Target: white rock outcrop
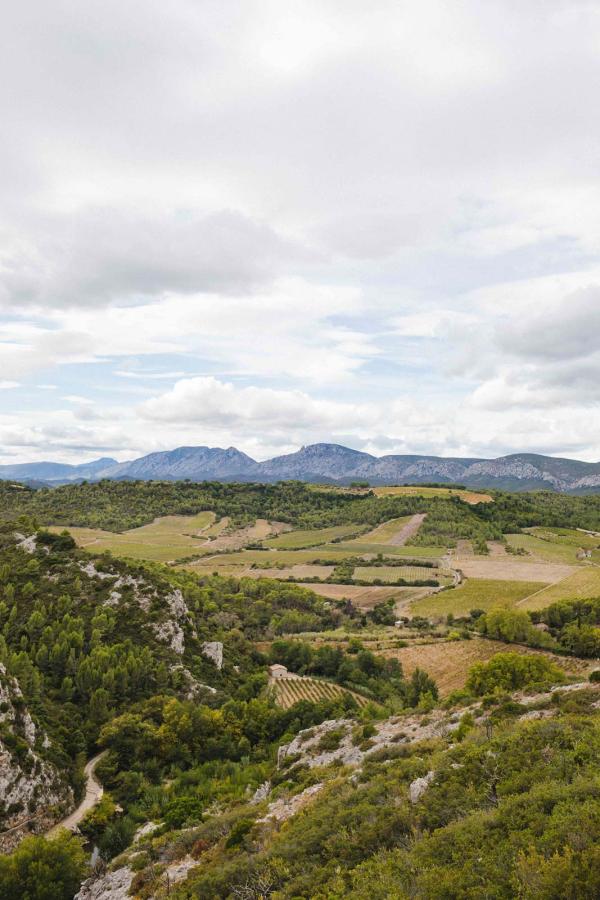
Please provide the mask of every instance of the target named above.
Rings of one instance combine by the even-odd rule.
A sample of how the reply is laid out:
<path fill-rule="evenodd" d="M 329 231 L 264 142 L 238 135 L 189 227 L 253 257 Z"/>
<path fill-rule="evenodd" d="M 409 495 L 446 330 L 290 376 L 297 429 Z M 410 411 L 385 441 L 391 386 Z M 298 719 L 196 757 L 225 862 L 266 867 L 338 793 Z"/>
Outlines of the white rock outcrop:
<path fill-rule="evenodd" d="M 134 874 L 133 870 L 126 865 L 99 877 L 93 877 L 84 881 L 79 891 L 75 896 L 74 900 L 129 900 L 129 892 Z"/>
<path fill-rule="evenodd" d="M 416 804 L 427 789 L 435 776 L 435 771 L 430 771 L 424 776 L 416 779 L 409 785 L 409 799 L 412 804 Z"/>
<path fill-rule="evenodd" d="M 220 671 L 223 665 L 223 646 L 222 642 L 216 641 L 202 643 L 202 652 L 204 656 L 212 660 Z"/>

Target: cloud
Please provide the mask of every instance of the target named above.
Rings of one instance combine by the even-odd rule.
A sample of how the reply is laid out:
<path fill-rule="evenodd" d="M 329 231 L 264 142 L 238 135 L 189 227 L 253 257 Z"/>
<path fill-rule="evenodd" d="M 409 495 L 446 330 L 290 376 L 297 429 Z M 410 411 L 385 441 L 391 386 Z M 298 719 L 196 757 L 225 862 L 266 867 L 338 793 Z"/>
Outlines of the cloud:
<path fill-rule="evenodd" d="M 52 217 L 37 234 L 31 230 L 27 239 L 8 241 L 9 248 L 0 259 L 0 297 L 7 306 L 20 307 L 26 304 L 48 307 L 91 306 L 112 303 L 136 303 L 169 293 L 183 294 L 252 292 L 259 286 L 271 283 L 290 263 L 309 257 L 305 250 L 280 236 L 271 228 L 236 212 L 224 211 L 204 216 L 187 212 L 165 212 L 159 217 L 128 213 L 118 209 L 81 210 L 76 215 Z"/>
<path fill-rule="evenodd" d="M 600 194 L 595 86 L 600 75 L 600 10 L 584 0 L 463 2 L 375 0 L 367 6 L 334 0 L 289 3 L 173 0 L 170 4 L 25 0 L 5 11 L 0 41 L 0 93 L 3 139 L 0 149 L 0 362 L 3 378 L 15 388 L 3 391 L 3 446 L 8 455 L 109 451 L 125 454 L 195 441 L 238 444 L 261 455 L 317 439 L 344 438 L 358 446 L 468 454 L 530 448 L 599 456 Z M 159 379 L 175 382 L 170 390 L 156 391 Z M 65 409 L 64 396 L 85 398 Z"/>

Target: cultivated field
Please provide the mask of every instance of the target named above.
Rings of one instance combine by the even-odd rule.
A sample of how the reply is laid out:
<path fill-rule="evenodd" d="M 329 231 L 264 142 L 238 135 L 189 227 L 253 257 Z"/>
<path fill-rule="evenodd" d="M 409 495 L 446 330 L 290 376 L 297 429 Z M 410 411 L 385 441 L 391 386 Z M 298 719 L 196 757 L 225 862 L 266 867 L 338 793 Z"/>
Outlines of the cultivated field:
<path fill-rule="evenodd" d="M 203 545 L 205 538 L 205 530 L 213 524 L 216 516 L 211 512 L 203 512 L 193 516 L 169 516 L 160 518 L 148 525 L 121 533 L 114 533 L 95 529 L 71 527 L 68 529 L 78 545 L 93 553 L 100 553 L 108 550 L 118 556 L 164 562 L 203 551 Z M 51 531 L 58 532 L 63 531 L 62 527 L 51 527 Z"/>
<path fill-rule="evenodd" d="M 342 525 L 327 528 L 292 531 L 275 538 L 264 541 L 264 546 L 277 549 L 299 549 L 318 546 L 325 544 L 336 538 L 342 538 L 353 534 L 362 529 L 358 525 Z"/>
<path fill-rule="evenodd" d="M 577 546 L 565 541 L 544 539 L 533 533 L 508 535 L 506 537 L 508 545 L 526 550 L 532 559 L 550 562 L 573 565 L 577 564 Z"/>
<path fill-rule="evenodd" d="M 354 578 L 361 580 L 373 581 L 377 578 L 383 582 L 392 582 L 402 579 L 409 581 L 436 579 L 443 585 L 452 583 L 452 577 L 439 570 L 425 567 L 411 566 L 361 566 L 354 569 Z"/>
<path fill-rule="evenodd" d="M 493 502 L 493 498 L 489 494 L 467 490 L 458 490 L 450 488 L 438 488 L 424 487 L 417 485 L 409 486 L 386 486 L 373 488 L 373 493 L 377 496 L 412 495 L 427 497 L 433 497 L 438 496 L 443 497 L 454 496 L 458 496 L 465 502 L 471 504 L 476 504 L 482 502 Z"/>
<path fill-rule="evenodd" d="M 401 663 L 405 674 L 409 675 L 417 667 L 425 670 L 434 678 L 443 697 L 454 690 L 464 688 L 470 667 L 477 662 L 485 662 L 500 652 L 514 652 L 522 654 L 540 654 L 545 655 L 570 674 L 584 676 L 598 665 L 595 661 L 570 658 L 513 644 L 509 645 L 480 638 L 463 641 L 446 641 L 378 651 L 383 656 L 397 658 Z"/>
<path fill-rule="evenodd" d="M 365 542 L 366 535 L 353 541 L 342 542 L 332 545 L 339 551 L 344 551 L 346 556 L 371 554 L 375 555 L 382 553 L 387 556 L 396 556 L 412 558 L 423 558 L 432 559 L 441 558 L 446 553 L 446 549 L 442 547 L 416 546 L 402 546 L 386 544 L 369 543 Z M 320 549 L 329 551 L 329 546 Z"/>
<path fill-rule="evenodd" d="M 314 702 L 327 699 L 336 699 L 346 694 L 353 696 L 359 706 L 366 706 L 369 700 L 353 691 L 348 690 L 338 685 L 310 678 L 291 678 L 271 679 L 270 686 L 275 692 L 276 702 L 284 708 L 288 708 L 301 700 L 308 700 Z"/>
<path fill-rule="evenodd" d="M 324 566 L 305 564 L 307 565 L 295 565 L 282 568 L 246 568 L 241 570 L 239 577 L 264 578 L 273 578 L 283 580 L 290 578 L 298 579 L 311 578 L 325 579 L 334 573 L 334 566 Z"/>
<path fill-rule="evenodd" d="M 412 516 L 404 516 L 387 521 L 358 538 L 361 542 L 368 543 L 384 544 L 393 543 L 393 539 L 411 520 Z"/>
<path fill-rule="evenodd" d="M 396 601 L 396 610 L 399 615 L 407 615 L 409 602 L 426 597 L 432 592 L 433 588 L 424 588 L 346 585 L 315 583 L 304 583 L 300 585 L 311 590 L 320 596 L 336 600 L 349 599 L 358 608 L 366 611 L 391 598 Z"/>
<path fill-rule="evenodd" d="M 262 541 L 266 538 L 278 535 L 290 530 L 291 526 L 285 523 L 257 519 L 253 524 L 230 532 L 225 532 L 223 527 L 218 535 L 207 544 L 206 549 L 212 552 L 216 551 L 241 549 L 249 544 Z"/>
<path fill-rule="evenodd" d="M 412 604 L 411 610 L 414 615 L 433 616 L 445 616 L 449 613 L 456 615 L 463 615 L 474 609 L 488 610 L 498 606 L 513 607 L 530 595 L 546 586 L 538 582 L 509 581 L 480 579 L 470 579 L 458 587 L 437 593 L 419 600 Z"/>
<path fill-rule="evenodd" d="M 555 602 L 572 599 L 585 599 L 595 597 L 600 597 L 600 566 L 588 565 L 579 568 L 573 574 L 561 581 L 542 590 L 518 603 L 519 609 L 533 610 L 544 608 Z"/>
<path fill-rule="evenodd" d="M 523 557 L 516 557 L 506 554 L 502 559 L 491 557 L 451 557 L 451 563 L 454 568 L 461 570 L 467 578 L 509 581 L 535 581 L 553 585 L 579 570 L 575 566 L 531 561 L 523 561 Z"/>

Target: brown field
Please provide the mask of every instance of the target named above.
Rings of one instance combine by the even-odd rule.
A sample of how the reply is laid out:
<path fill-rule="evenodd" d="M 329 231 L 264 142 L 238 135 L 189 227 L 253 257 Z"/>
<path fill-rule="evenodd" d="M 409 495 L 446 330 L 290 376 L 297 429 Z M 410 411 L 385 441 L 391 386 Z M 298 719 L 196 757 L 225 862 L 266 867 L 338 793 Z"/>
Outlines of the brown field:
<path fill-rule="evenodd" d="M 309 678 L 297 677 L 292 678 L 271 679 L 270 687 L 274 689 L 276 701 L 279 705 L 287 709 L 302 699 L 317 702 L 324 699 L 335 699 L 350 693 L 361 707 L 370 703 L 368 699 L 353 691 L 348 690 L 336 684 Z"/>
<path fill-rule="evenodd" d="M 454 690 L 464 688 L 470 667 L 478 662 L 484 662 L 500 652 L 514 652 L 522 654 L 541 654 L 546 656 L 570 674 L 584 676 L 597 666 L 596 661 L 562 657 L 545 651 L 478 638 L 464 641 L 441 642 L 377 651 L 380 655 L 397 658 L 401 662 L 405 674 L 410 675 L 413 670 L 418 667 L 428 672 L 435 680 L 443 697 Z"/>
<path fill-rule="evenodd" d="M 477 556 L 452 556 L 451 561 L 454 568 L 461 570 L 466 577 L 470 578 L 509 581 L 534 581 L 549 584 L 555 584 L 577 571 L 577 567 L 563 564 L 528 561 L 526 559 L 505 554 L 503 558 L 496 556 L 485 557 Z"/>
<path fill-rule="evenodd" d="M 488 494 L 467 490 L 459 490 L 448 488 L 437 488 L 423 487 L 416 485 L 408 486 L 390 486 L 376 487 L 372 489 L 376 496 L 405 495 L 414 495 L 426 497 L 441 496 L 439 497 L 452 496 L 459 496 L 463 501 L 473 505 L 482 502 L 493 502 L 493 498 Z"/>
<path fill-rule="evenodd" d="M 433 589 L 427 588 L 368 586 L 303 583 L 302 587 L 312 590 L 319 595 L 331 599 L 350 599 L 355 606 L 363 610 L 372 609 L 375 605 L 391 598 L 397 601 L 397 610 L 400 603 L 407 604 L 411 601 L 426 597 Z"/>

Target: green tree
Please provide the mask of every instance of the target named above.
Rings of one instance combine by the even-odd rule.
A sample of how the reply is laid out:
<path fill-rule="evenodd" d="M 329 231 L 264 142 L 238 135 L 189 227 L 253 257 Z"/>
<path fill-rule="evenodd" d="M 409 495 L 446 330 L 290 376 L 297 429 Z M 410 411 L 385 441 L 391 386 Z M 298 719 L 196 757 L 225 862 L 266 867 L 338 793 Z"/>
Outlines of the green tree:
<path fill-rule="evenodd" d="M 86 855 L 82 847 L 82 842 L 64 830 L 54 840 L 47 840 L 41 837 L 27 837 L 12 854 L 0 857 L 0 895 L 3 900 L 71 900 L 78 889 L 86 870 Z"/>

